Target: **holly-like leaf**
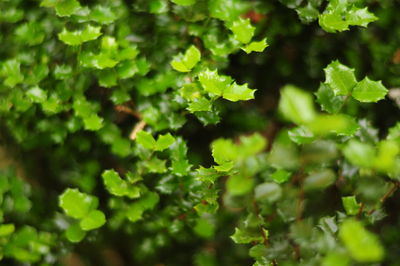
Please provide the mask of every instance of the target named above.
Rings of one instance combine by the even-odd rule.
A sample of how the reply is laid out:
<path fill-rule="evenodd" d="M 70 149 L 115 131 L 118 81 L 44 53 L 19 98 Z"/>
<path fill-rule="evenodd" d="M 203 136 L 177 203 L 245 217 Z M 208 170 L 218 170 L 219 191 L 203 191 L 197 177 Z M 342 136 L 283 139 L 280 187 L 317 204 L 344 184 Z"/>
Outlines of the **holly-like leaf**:
<path fill-rule="evenodd" d="M 254 99 L 254 94 L 255 90 L 250 89 L 247 84 L 239 85 L 235 82 L 228 87 L 227 86 L 223 92 L 222 97 L 230 101 L 235 102 L 241 100 L 247 100 Z"/>
<path fill-rule="evenodd" d="M 331 63 L 324 69 L 326 77 L 326 82 L 332 89 L 335 95 L 348 95 L 351 91 L 357 84 L 356 78 L 354 74 L 354 70 L 342 64 L 336 60 Z"/>
<path fill-rule="evenodd" d="M 198 76 L 200 82 L 202 86 L 206 91 L 216 95 L 221 96 L 227 87 L 228 88 L 231 84 L 233 79 L 228 76 L 221 75 L 220 76 L 216 70 L 212 71 L 208 69 L 207 70 L 200 72 Z"/>
<path fill-rule="evenodd" d="M 246 244 L 254 242 L 262 242 L 263 240 L 263 238 L 261 232 L 253 233 L 247 232 L 238 228 L 235 228 L 235 231 L 231 238 L 236 244 Z"/>
<path fill-rule="evenodd" d="M 67 17 L 72 15 L 76 13 L 81 7 L 79 1 L 75 0 L 42 0 L 41 2 L 41 6 L 54 8 L 56 12 L 57 15 L 61 17 Z"/>
<path fill-rule="evenodd" d="M 376 102 L 385 98 L 385 97 L 388 92 L 388 90 L 382 85 L 381 81 L 373 81 L 371 80 L 367 77 L 366 77 L 356 85 L 353 91 L 352 96 L 357 100 L 361 102 Z"/>
<path fill-rule="evenodd" d="M 317 92 L 315 94 L 317 98 L 317 101 L 320 105 L 322 110 L 327 112 L 330 113 L 338 113 L 341 109 L 344 104 L 345 100 L 345 96 L 336 96 L 333 90 L 329 85 L 325 83 L 321 83 L 319 88 Z"/>
<path fill-rule="evenodd" d="M 281 89 L 281 98 L 279 102 L 279 110 L 285 118 L 297 124 L 303 124 L 312 121 L 316 117 L 316 113 L 314 108 L 313 99 L 311 94 L 291 85 L 288 85 Z"/>
<path fill-rule="evenodd" d="M 269 46 L 267 43 L 267 39 L 265 37 L 263 40 L 259 41 L 254 41 L 241 48 L 244 51 L 248 54 L 249 54 L 252 52 L 262 52 L 266 49 L 265 48 Z"/>
<path fill-rule="evenodd" d="M 362 263 L 373 262 L 378 262 L 382 260 L 384 256 L 384 250 L 377 236 L 370 232 L 365 229 L 361 222 L 355 220 L 349 219 L 351 220 L 345 220 L 340 227 L 339 233 L 339 237 L 344 244 L 348 251 L 351 257 L 358 262 Z"/>
<path fill-rule="evenodd" d="M 289 180 L 292 174 L 289 172 L 283 169 L 280 169 L 271 174 L 272 181 L 273 180 L 278 183 L 284 183 Z"/>
<path fill-rule="evenodd" d="M 136 142 L 144 147 L 148 149 L 153 149 L 156 145 L 156 141 L 152 135 L 148 132 L 144 131 L 141 131 L 137 133 L 136 138 Z"/>
<path fill-rule="evenodd" d="M 63 42 L 68 45 L 75 46 L 81 45 L 82 43 L 94 40 L 101 36 L 101 27 L 97 27 L 89 25 L 85 25 L 87 26 L 81 30 L 72 31 L 68 31 L 65 27 L 60 34 L 58 34 L 59 39 Z"/>
<path fill-rule="evenodd" d="M 1 65 L 1 70 L 0 72 L 1 76 L 5 77 L 4 84 L 9 87 L 13 87 L 18 84 L 23 82 L 24 78 L 23 74 L 21 73 L 20 66 L 20 62 L 15 59 L 11 59 L 6 61 Z"/>
<path fill-rule="evenodd" d="M 204 97 L 200 97 L 202 98 L 195 99 L 191 102 L 189 104 L 187 109 L 192 113 L 202 111 L 211 111 L 212 107 L 212 105 L 210 101 L 206 98 Z"/>
<path fill-rule="evenodd" d="M 130 184 L 126 181 L 122 179 L 116 171 L 112 170 L 105 170 L 102 175 L 103 181 L 108 191 L 112 194 L 116 196 L 127 196 L 130 198 L 136 198 L 140 196 L 140 188 L 132 185 Z"/>
<path fill-rule="evenodd" d="M 173 61 L 171 62 L 171 66 L 176 70 L 180 72 L 190 72 L 195 65 L 200 61 L 201 55 L 200 51 L 194 46 L 193 45 L 188 48 L 184 55 L 180 54 L 174 57 Z"/>
<path fill-rule="evenodd" d="M 168 133 L 164 135 L 159 135 L 155 146 L 155 150 L 158 151 L 162 151 L 168 148 L 175 142 L 175 138 L 169 133 Z"/>
<path fill-rule="evenodd" d="M 250 42 L 253 36 L 255 31 L 255 27 L 251 26 L 250 19 L 245 19 L 239 18 L 239 19 L 232 22 L 232 25 L 230 25 L 230 29 L 233 33 L 235 38 L 236 39 L 241 42 L 241 43 L 246 44 Z"/>
<path fill-rule="evenodd" d="M 105 224 L 106 220 L 104 213 L 98 210 L 93 210 L 87 214 L 80 222 L 80 226 L 84 231 L 88 231 L 99 228 Z"/>

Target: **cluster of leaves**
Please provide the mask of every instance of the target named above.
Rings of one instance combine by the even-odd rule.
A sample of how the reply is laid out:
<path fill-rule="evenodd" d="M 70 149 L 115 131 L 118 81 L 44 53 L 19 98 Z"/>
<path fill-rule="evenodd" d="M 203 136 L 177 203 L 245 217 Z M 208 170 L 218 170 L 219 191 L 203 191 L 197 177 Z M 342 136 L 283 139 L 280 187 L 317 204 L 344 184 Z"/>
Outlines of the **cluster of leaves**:
<path fill-rule="evenodd" d="M 396 227 L 384 224 L 387 213 L 384 204 L 400 186 L 400 122 L 375 129 L 369 121 L 374 119 L 373 106 L 384 102 L 390 92 L 380 80 L 380 72 L 372 72 L 360 80 L 361 73 L 330 56 L 328 65 L 317 70 L 319 78 L 325 72 L 325 79 L 318 88 L 279 82 L 279 95 L 273 115 L 247 112 L 250 106 L 262 107 L 270 103 L 258 100 L 266 87 L 257 83 L 255 75 L 234 75 L 241 63 L 249 60 L 264 72 L 271 68 L 271 63 L 261 64 L 275 40 L 295 34 L 302 22 L 286 23 L 293 8 L 304 23 L 318 22 L 318 34 L 334 33 L 366 27 L 380 17 L 367 10 L 369 1 L 347 0 L 289 0 L 269 1 L 221 0 L 162 0 L 112 1 L 44 0 L 38 1 L 0 0 L 0 77 L 0 132 L 5 141 L 0 143 L 19 163 L 24 173 L 18 176 L 9 170 L 0 171 L 0 260 L 11 263 L 51 265 L 67 261 L 68 254 L 88 263 L 117 265 L 116 261 L 126 260 L 126 264 L 153 265 L 320 265 L 376 265 L 380 263 L 396 263 L 396 245 L 389 247 L 400 237 L 398 233 L 391 236 Z M 380 44 L 373 44 L 375 54 L 382 54 Z M 397 84 L 395 78 L 383 82 L 389 87 Z M 281 10 L 282 17 L 269 19 Z M 288 68 L 277 64 L 282 73 Z"/>

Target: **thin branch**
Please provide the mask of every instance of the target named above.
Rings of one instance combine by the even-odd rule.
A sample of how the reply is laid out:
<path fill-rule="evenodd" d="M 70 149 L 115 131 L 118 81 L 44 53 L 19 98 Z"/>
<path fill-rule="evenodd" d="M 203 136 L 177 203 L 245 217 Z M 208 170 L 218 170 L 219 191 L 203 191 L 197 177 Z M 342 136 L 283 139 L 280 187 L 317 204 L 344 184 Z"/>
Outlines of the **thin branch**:
<path fill-rule="evenodd" d="M 116 111 L 124 113 L 131 115 L 140 120 L 142 119 L 141 115 L 139 115 L 141 114 L 128 107 L 123 105 L 117 105 L 114 107 Z"/>
<path fill-rule="evenodd" d="M 142 120 L 138 122 L 135 126 L 131 132 L 129 136 L 129 139 L 134 140 L 135 140 L 138 132 L 142 130 L 143 130 L 146 125 L 146 122 L 143 120 Z"/>

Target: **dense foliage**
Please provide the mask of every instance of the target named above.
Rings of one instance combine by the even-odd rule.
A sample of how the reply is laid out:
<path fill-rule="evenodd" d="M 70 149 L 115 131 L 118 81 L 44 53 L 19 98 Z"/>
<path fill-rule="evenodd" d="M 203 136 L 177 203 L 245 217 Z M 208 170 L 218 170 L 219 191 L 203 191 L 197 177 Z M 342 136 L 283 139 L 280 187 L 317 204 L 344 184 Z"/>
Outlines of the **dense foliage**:
<path fill-rule="evenodd" d="M 399 204 L 396 200 L 400 178 L 400 18 L 397 14 L 400 3 L 394 0 L 105 0 L 0 0 L 0 265 L 180 265 L 214 266 L 219 265 L 308 265 L 339 266 L 362 265 L 399 265 L 400 233 Z"/>

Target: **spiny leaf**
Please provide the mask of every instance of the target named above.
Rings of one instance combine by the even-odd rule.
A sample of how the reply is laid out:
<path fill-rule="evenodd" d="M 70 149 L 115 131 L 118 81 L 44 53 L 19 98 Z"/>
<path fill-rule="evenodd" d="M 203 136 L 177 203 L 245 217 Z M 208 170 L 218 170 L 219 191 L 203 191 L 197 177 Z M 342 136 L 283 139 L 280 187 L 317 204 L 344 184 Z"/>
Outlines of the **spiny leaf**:
<path fill-rule="evenodd" d="M 193 45 L 188 48 L 184 55 L 180 54 L 174 57 L 173 61 L 171 62 L 171 66 L 176 70 L 180 72 L 190 72 L 195 65 L 200 61 L 201 56 L 200 51 Z"/>
<path fill-rule="evenodd" d="M 351 91 L 357 84 L 357 81 L 354 74 L 354 70 L 342 64 L 336 60 L 331 63 L 324 69 L 326 77 L 326 82 L 333 90 L 335 95 L 348 95 Z"/>
<path fill-rule="evenodd" d="M 388 90 L 382 85 L 381 81 L 373 81 L 371 80 L 367 77 L 366 77 L 356 85 L 353 91 L 352 96 L 357 100 L 361 102 L 376 102 L 385 98 L 385 97 L 388 92 Z"/>

